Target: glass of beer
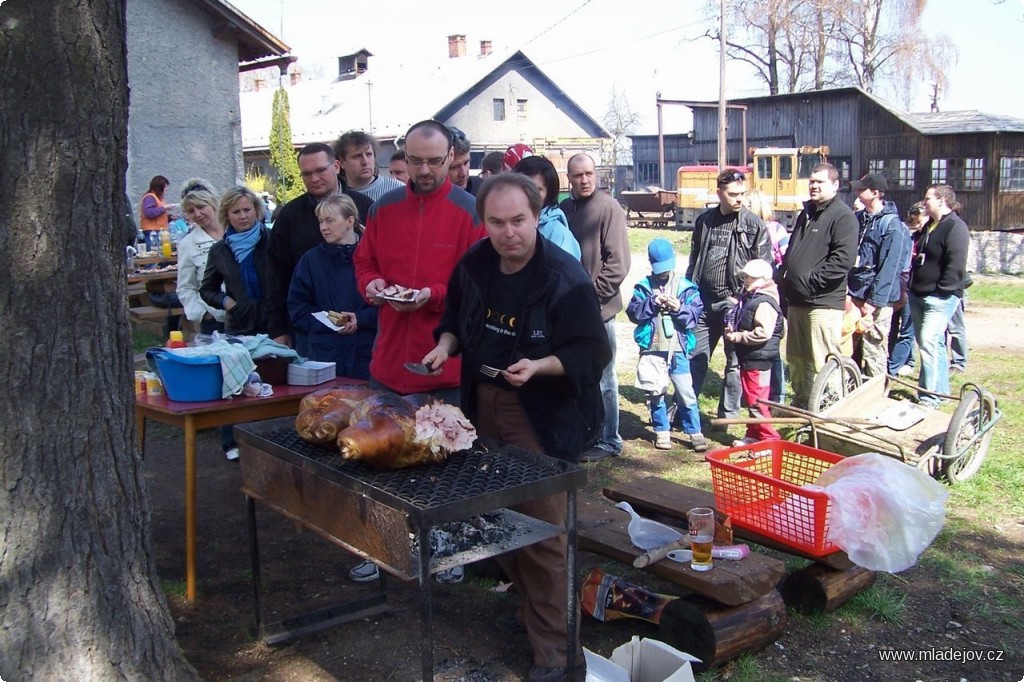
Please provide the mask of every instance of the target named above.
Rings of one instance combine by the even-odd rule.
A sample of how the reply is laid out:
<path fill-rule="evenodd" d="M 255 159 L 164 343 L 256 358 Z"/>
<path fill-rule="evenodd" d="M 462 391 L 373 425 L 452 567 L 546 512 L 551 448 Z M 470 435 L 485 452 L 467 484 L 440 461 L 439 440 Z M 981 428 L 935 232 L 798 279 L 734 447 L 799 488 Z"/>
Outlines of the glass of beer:
<path fill-rule="evenodd" d="M 689 538 L 692 552 L 691 568 L 696 571 L 707 571 L 712 569 L 712 548 L 714 536 L 714 513 L 712 509 L 705 507 L 698 507 L 690 510 L 688 517 Z"/>

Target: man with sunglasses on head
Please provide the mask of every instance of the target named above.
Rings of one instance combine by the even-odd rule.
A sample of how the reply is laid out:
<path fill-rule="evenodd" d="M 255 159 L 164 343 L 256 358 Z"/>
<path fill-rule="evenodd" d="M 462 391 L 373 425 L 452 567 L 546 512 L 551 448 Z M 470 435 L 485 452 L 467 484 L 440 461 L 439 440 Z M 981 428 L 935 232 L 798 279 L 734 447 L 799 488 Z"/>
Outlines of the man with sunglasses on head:
<path fill-rule="evenodd" d="M 475 196 L 483 180 L 483 177 L 474 177 L 470 175 L 470 158 L 471 144 L 464 132 L 455 127 L 449 126 L 453 141 L 453 159 L 449 165 L 448 176 L 452 184 L 466 191 Z"/>
<path fill-rule="evenodd" d="M 299 260 L 307 251 L 325 242 L 315 212 L 316 205 L 325 198 L 340 191 L 352 198 L 358 210 L 360 221 L 365 223 L 372 200 L 359 192 L 341 188 L 339 181 L 340 165 L 331 146 L 323 143 L 311 143 L 298 151 L 298 164 L 302 181 L 307 191 L 286 204 L 280 209 L 271 232 L 268 254 L 269 272 L 267 292 L 268 329 L 270 337 L 278 342 L 294 346 L 300 355 L 307 355 L 306 340 L 303 335 L 292 338 L 287 307 L 287 296 L 293 272 Z"/>
<path fill-rule="evenodd" d="M 821 370 L 829 354 L 842 355 L 840 350 L 848 276 L 856 261 L 858 248 L 859 224 L 853 210 L 838 198 L 839 172 L 832 164 L 820 163 L 813 168 L 809 181 L 809 199 L 798 217 L 782 264 L 776 275 L 788 323 L 786 354 L 793 393 L 793 405 L 807 407 L 811 385 L 817 372 Z"/>
<path fill-rule="evenodd" d="M 743 267 L 756 258 L 772 263 L 771 242 L 764 221 L 743 206 L 747 191 L 747 179 L 745 173 L 735 168 L 725 168 L 717 177 L 718 206 L 710 208 L 697 217 L 692 235 L 692 243 L 686 277 L 696 284 L 701 294 L 703 310 L 694 332 L 696 344 L 691 355 L 691 373 L 695 395 L 699 396 L 706 377 L 711 356 L 726 330 L 727 312 L 735 306 L 744 289 Z M 738 360 L 730 342 L 725 341 L 726 364 L 717 413 L 718 418 L 739 418 L 742 393 Z M 706 451 L 707 445 L 703 438 L 691 444 L 695 451 Z"/>

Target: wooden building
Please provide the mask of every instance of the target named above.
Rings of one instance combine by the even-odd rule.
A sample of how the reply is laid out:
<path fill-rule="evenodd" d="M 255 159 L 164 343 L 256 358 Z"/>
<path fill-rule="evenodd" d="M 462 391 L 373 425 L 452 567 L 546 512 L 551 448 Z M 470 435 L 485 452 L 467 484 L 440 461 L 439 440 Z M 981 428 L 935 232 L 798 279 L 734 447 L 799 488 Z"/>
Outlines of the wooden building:
<path fill-rule="evenodd" d="M 843 196 L 849 203 L 849 181 L 876 170 L 886 174 L 891 190 L 888 196 L 903 211 L 922 198 L 928 184 L 952 184 L 963 207 L 962 216 L 974 230 L 1024 230 L 1024 119 L 966 111 L 923 113 L 906 113 L 858 88 L 848 88 L 731 100 L 729 104 L 746 106 L 746 130 L 744 135 L 742 110 L 732 109 L 728 112 L 728 163 L 737 165 L 749 162 L 742 141 L 745 137 L 748 147 L 826 145 L 831 149 L 829 160 L 841 171 Z M 717 109 L 695 106 L 692 133 L 664 136 L 666 189 L 675 189 L 675 170 L 680 164 L 717 163 Z M 658 183 L 658 135 L 632 136 L 636 186 Z"/>

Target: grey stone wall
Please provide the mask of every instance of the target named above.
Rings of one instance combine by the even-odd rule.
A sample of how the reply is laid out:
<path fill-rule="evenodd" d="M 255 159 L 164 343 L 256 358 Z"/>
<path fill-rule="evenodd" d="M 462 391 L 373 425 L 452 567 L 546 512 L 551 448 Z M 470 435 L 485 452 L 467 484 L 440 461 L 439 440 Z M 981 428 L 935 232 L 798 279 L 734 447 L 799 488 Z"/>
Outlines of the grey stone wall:
<path fill-rule="evenodd" d="M 127 0 L 127 54 L 130 95 L 128 149 L 127 193 L 137 220 L 140 201 L 153 175 L 165 175 L 171 182 L 167 195 L 176 203 L 184 180 L 195 176 L 206 178 L 221 192 L 244 177 L 240 128 L 237 43 L 228 37 L 214 35 L 213 17 L 190 0 Z"/>
<path fill-rule="evenodd" d="M 970 249 L 968 259 L 968 270 L 981 273 L 1021 275 L 1024 270 L 1024 234 L 1017 232 L 993 231 L 972 231 Z"/>

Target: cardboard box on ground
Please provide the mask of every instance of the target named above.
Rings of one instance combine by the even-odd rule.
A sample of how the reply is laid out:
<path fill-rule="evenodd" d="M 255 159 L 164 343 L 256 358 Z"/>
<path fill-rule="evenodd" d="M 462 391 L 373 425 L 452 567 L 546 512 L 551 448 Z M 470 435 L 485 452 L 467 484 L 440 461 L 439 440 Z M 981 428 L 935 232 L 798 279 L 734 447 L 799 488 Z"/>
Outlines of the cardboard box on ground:
<path fill-rule="evenodd" d="M 657 640 L 634 636 L 631 641 L 616 648 L 609 659 L 584 648 L 587 667 L 587 682 L 695 682 L 691 662 L 701 662 L 699 659 Z"/>

